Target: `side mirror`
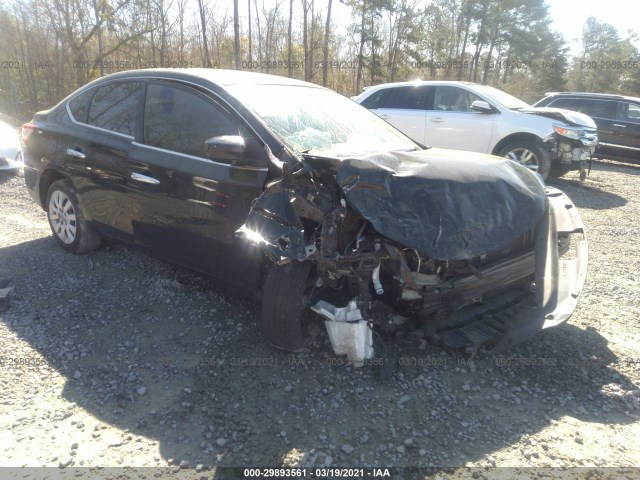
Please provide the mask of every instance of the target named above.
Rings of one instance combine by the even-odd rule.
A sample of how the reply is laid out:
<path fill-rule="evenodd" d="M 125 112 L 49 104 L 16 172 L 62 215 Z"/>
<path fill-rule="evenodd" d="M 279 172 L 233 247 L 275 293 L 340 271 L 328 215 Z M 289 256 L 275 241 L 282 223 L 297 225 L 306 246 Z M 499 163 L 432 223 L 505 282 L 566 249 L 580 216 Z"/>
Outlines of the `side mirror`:
<path fill-rule="evenodd" d="M 242 161 L 246 158 L 246 147 L 244 137 L 237 135 L 226 135 L 209 138 L 205 142 L 207 157 L 212 160 L 232 163 Z"/>
<path fill-rule="evenodd" d="M 489 103 L 485 101 L 479 100 L 475 100 L 471 105 L 471 110 L 474 111 L 482 113 L 492 113 L 493 109 Z"/>

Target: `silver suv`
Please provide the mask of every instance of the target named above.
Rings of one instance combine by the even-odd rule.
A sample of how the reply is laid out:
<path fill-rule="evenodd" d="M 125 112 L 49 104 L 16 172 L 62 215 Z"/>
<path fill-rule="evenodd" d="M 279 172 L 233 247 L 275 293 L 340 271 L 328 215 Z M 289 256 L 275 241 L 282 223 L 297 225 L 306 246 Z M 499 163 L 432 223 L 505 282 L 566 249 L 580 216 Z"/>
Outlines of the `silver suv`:
<path fill-rule="evenodd" d="M 544 178 L 553 175 L 560 175 L 571 169 L 580 169 L 582 180 L 586 174 L 585 165 L 598 143 L 596 124 L 589 116 L 571 111 L 552 108 L 535 108 L 504 92 L 489 86 L 474 83 L 449 81 L 415 81 L 379 85 L 368 88 L 354 100 L 372 111 L 419 143 L 437 147 L 488 153 L 512 159 L 539 173 Z"/>

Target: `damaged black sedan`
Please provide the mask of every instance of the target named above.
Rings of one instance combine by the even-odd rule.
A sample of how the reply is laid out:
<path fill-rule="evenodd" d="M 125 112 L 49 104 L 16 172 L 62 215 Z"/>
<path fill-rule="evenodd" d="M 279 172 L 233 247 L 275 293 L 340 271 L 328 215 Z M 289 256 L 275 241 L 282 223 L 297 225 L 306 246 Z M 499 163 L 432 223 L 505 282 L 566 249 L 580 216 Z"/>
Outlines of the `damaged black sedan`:
<path fill-rule="evenodd" d="M 308 83 L 274 76 L 233 71 L 195 70 L 142 70 L 111 75 L 90 83 L 23 127 L 26 184 L 35 200 L 46 210 L 55 240 L 65 249 L 78 254 L 97 248 L 104 236 L 144 247 L 167 260 L 201 272 L 242 293 L 261 298 L 263 330 L 268 341 L 277 348 L 296 352 L 304 347 L 308 322 L 324 320 L 335 354 L 345 354 L 357 365 L 374 356 L 374 330 L 393 330 L 419 322 L 432 338 L 452 347 L 504 347 L 523 340 L 541 330 L 564 323 L 571 316 L 586 278 L 587 246 L 583 225 L 574 204 L 559 190 L 546 188 L 537 174 L 511 160 L 474 153 L 423 148 L 359 105 L 329 90 Z"/>

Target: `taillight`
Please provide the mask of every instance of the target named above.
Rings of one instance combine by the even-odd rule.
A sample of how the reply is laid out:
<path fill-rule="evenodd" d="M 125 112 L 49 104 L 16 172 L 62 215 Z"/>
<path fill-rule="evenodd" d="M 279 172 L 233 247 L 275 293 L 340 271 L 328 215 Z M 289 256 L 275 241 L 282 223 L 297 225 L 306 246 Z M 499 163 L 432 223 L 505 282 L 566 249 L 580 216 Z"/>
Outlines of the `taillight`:
<path fill-rule="evenodd" d="M 33 123 L 29 122 L 22 125 L 22 134 L 21 136 L 23 145 L 26 145 L 29 139 L 36 127 Z"/>

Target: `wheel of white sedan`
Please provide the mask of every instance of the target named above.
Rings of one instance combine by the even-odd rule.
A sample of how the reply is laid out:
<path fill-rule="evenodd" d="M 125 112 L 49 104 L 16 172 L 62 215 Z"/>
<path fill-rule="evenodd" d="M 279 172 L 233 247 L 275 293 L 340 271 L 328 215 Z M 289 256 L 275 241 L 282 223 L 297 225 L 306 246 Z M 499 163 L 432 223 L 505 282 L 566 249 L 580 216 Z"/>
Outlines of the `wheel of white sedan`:
<path fill-rule="evenodd" d="M 501 150 L 498 155 L 515 161 L 528 168 L 540 174 L 546 180 L 550 171 L 550 154 L 543 148 L 535 142 L 527 141 L 517 141 L 508 145 Z"/>
<path fill-rule="evenodd" d="M 65 180 L 58 180 L 50 186 L 47 196 L 47 215 L 52 232 L 57 243 L 65 249 L 74 253 L 85 253 L 100 247 L 100 238 L 87 226 L 75 193 L 69 182 Z"/>

